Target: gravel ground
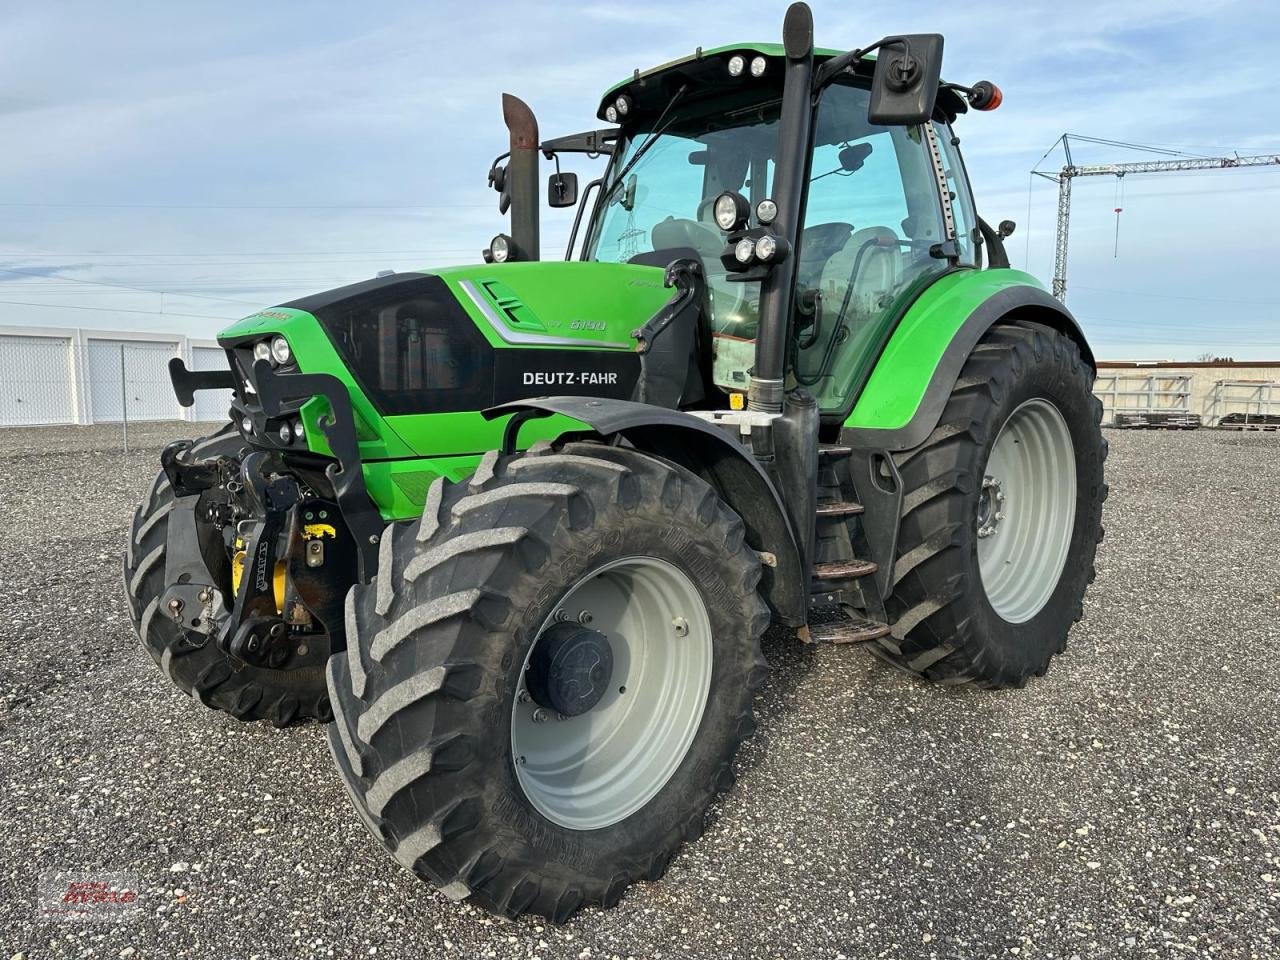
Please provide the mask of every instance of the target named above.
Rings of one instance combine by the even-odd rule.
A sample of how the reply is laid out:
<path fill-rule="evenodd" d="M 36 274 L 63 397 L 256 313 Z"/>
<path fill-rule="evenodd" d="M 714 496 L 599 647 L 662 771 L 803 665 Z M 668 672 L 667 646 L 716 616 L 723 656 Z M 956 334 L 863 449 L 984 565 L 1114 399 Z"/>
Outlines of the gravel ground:
<path fill-rule="evenodd" d="M 0 817 L 0 955 L 128 957 L 769 957 L 1280 957 L 1280 659 L 1280 570 L 1280 435 L 1111 433 L 1109 527 L 1083 621 L 1048 676 L 1020 691 L 995 693 L 933 688 L 897 674 L 858 650 L 801 648 L 784 636 L 769 637 L 772 677 L 760 700 L 761 729 L 741 758 L 739 784 L 714 810 L 707 833 L 676 860 L 663 883 L 638 885 L 613 911 L 587 910 L 565 927 L 501 920 L 442 898 L 398 868 L 366 835 L 336 780 L 318 727 L 281 732 L 215 715 L 170 687 L 132 637 L 118 583 L 122 532 L 154 469 L 162 425 L 146 431 L 152 448 L 123 456 L 115 432 L 69 429 L 0 432 L 0 603 Z M 37 874 L 58 869 L 134 872 L 145 890 L 141 916 L 117 924 L 40 921 L 34 908 Z"/>

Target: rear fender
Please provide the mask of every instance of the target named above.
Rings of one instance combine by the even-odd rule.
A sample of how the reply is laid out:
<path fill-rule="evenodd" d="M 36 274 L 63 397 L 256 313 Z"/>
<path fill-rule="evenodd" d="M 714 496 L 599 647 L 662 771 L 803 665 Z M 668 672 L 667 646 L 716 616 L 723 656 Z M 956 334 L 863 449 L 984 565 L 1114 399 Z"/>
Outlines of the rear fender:
<path fill-rule="evenodd" d="M 602 438 L 621 437 L 636 448 L 679 464 L 708 482 L 745 523 L 747 544 L 765 556 L 760 590 L 776 619 L 789 626 L 803 626 L 806 612 L 805 579 L 798 539 L 782 499 L 771 480 L 749 451 L 735 442 L 728 433 L 690 414 L 629 401 L 584 397 L 550 397 L 516 401 L 487 409 L 483 415 L 490 420 L 510 413 L 503 450 L 514 451 L 520 427 L 531 418 L 558 414 L 577 420 Z"/>
<path fill-rule="evenodd" d="M 921 444 L 936 427 L 965 362 L 985 333 L 999 321 L 1033 320 L 1058 330 L 1076 342 L 1086 363 L 1096 369 L 1093 353 L 1073 315 L 1028 275 L 1009 270 L 991 270 L 958 275 L 956 288 L 918 312 L 914 309 L 892 335 L 841 433 L 841 442 L 854 447 L 888 451 L 908 450 Z"/>

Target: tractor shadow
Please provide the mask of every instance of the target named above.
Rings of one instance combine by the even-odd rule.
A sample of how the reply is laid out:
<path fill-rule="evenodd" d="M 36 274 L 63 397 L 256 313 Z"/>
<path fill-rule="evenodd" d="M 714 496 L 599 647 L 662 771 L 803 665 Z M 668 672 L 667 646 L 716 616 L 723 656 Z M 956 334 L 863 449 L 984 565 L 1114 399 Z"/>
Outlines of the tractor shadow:
<path fill-rule="evenodd" d="M 757 732 L 740 753 L 737 767 L 740 775 L 754 768 L 767 752 L 772 730 L 794 709 L 798 701 L 799 690 L 805 680 L 818 667 L 818 647 L 800 642 L 793 629 L 775 624 L 768 629 L 762 639 L 762 651 L 768 664 L 769 672 L 762 687 L 755 697 L 754 708 Z"/>

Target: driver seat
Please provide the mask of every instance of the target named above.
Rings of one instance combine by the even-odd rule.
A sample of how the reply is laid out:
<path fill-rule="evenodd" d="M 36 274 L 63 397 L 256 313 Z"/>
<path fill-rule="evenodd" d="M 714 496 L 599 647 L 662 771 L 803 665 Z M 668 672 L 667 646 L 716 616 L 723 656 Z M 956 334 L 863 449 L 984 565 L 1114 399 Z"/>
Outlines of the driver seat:
<path fill-rule="evenodd" d="M 852 291 L 845 317 L 846 322 L 856 318 L 867 318 L 880 311 L 882 299 L 896 290 L 901 278 L 902 260 L 898 234 L 886 226 L 874 226 L 856 230 L 842 248 L 832 255 L 823 268 L 820 287 L 824 301 L 824 315 L 834 319 L 843 303 L 846 291 L 852 282 Z"/>

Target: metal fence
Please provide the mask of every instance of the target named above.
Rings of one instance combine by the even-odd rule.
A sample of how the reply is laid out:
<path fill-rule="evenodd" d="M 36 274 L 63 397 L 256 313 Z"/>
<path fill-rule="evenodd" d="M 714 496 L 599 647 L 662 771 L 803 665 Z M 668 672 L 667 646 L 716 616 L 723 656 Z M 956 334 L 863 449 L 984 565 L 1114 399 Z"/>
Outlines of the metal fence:
<path fill-rule="evenodd" d="M 1216 381 L 1206 401 L 1207 416 L 1220 427 L 1237 429 L 1280 430 L 1280 382 L 1267 380 L 1224 379 Z"/>
<path fill-rule="evenodd" d="M 180 356 L 191 369 L 226 369 L 225 355 L 215 341 L 188 338 L 182 335 L 90 330 L 83 328 L 0 327 L 0 427 L 109 423 L 120 423 L 125 431 L 129 422 L 168 420 L 216 421 L 225 418 L 232 394 L 201 392 L 193 408 L 183 408 L 177 403 L 166 368 L 170 359 Z"/>
<path fill-rule="evenodd" d="M 1112 426 L 1191 428 L 1199 426 L 1201 422 L 1200 416 L 1191 412 L 1192 387 L 1190 375 L 1150 373 L 1118 374 L 1098 373 L 1093 391 L 1104 403 L 1104 422 Z"/>

